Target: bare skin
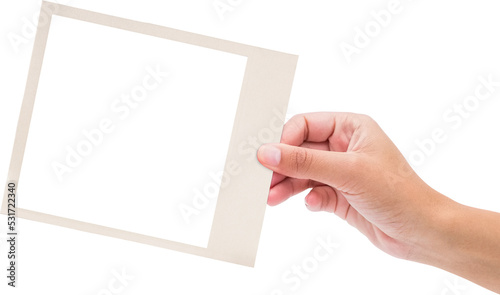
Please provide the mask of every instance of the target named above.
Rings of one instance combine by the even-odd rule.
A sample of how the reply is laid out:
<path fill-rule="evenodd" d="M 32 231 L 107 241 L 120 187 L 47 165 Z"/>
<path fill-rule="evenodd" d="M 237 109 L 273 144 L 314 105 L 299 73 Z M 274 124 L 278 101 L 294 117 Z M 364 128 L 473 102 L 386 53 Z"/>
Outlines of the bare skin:
<path fill-rule="evenodd" d="M 432 189 L 413 171 L 401 153 L 376 122 L 368 116 L 348 113 L 312 113 L 294 116 L 285 126 L 280 144 L 263 145 L 258 152 L 258 159 L 266 167 L 274 171 L 268 202 L 269 205 L 276 205 L 307 189 L 312 188 L 305 200 L 307 208 L 312 211 L 327 211 L 335 214 L 359 230 L 378 248 L 395 257 L 438 267 L 467 279 L 500 294 L 500 214 L 473 208 L 460 204 Z"/>

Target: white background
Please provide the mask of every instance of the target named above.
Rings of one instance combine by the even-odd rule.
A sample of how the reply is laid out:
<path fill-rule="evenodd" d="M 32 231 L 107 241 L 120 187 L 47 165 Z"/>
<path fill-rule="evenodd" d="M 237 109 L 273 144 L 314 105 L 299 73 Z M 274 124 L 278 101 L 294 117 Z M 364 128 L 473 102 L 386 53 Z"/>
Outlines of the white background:
<path fill-rule="evenodd" d="M 500 124 L 500 88 L 489 100 L 483 101 L 457 129 L 442 119 L 444 112 L 474 93 L 479 77 L 491 74 L 500 81 L 499 4 L 493 0 L 462 3 L 455 1 L 400 1 L 402 9 L 348 64 L 340 48 L 342 42 L 353 43 L 357 27 L 363 29 L 373 18 L 370 12 L 385 9 L 390 1 L 230 1 L 239 4 L 221 20 L 213 7 L 213 1 L 74 1 L 68 5 L 300 55 L 298 67 L 289 109 L 290 114 L 312 111 L 345 111 L 365 113 L 374 117 L 408 158 L 418 148 L 415 141 L 429 138 L 436 127 L 446 131 L 447 140 L 436 147 L 416 169 L 420 176 L 436 189 L 459 202 L 500 212 L 500 193 L 497 187 L 500 143 L 498 132 Z M 106 288 L 114 278 L 113 271 L 125 271 L 134 277 L 126 283 L 120 294 L 200 294 L 364 294 L 492 294 L 482 288 L 438 269 L 392 258 L 376 249 L 362 235 L 334 216 L 324 213 L 310 213 L 304 208 L 302 194 L 277 207 L 267 209 L 256 265 L 253 269 L 142 245 L 23 220 L 19 224 L 20 237 L 19 288 L 14 291 L 0 283 L 2 294 L 66 294 L 114 294 Z M 9 1 L 0 11 L 0 74 L 2 94 L 0 102 L 0 179 L 5 180 L 33 45 L 33 37 L 25 33 L 26 42 L 16 49 L 9 41 L 8 35 L 23 35 L 23 23 L 39 10 L 40 1 Z M 295 266 L 311 261 L 319 239 L 334 239 L 341 245 L 297 285 L 281 280 Z M 0 244 L 1 265 L 6 265 L 6 244 Z M 1 236 L 6 232 L 6 220 L 2 217 Z"/>

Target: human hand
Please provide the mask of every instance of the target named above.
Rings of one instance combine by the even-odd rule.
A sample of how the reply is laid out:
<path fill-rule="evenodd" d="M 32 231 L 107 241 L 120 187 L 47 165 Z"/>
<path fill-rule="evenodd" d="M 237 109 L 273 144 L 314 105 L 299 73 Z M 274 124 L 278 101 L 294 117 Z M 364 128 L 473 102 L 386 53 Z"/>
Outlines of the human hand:
<path fill-rule="evenodd" d="M 396 147 L 374 120 L 367 116 L 347 113 L 312 113 L 294 116 L 284 127 L 281 144 L 271 144 L 262 146 L 258 152 L 258 159 L 266 167 L 274 171 L 268 202 L 269 205 L 277 205 L 290 197 L 311 187 L 312 189 L 305 198 L 306 206 L 312 211 L 322 211 L 333 212 L 367 236 L 372 243 L 385 252 L 398 258 L 411 259 L 414 248 L 427 235 L 440 206 L 445 203 L 452 204 L 451 200 L 434 191 L 419 178 Z"/>
<path fill-rule="evenodd" d="M 472 281 L 500 294 L 500 213 L 473 208 L 457 203 L 429 187 L 411 168 L 403 156 L 374 120 L 367 116 L 347 113 L 312 113 L 293 117 L 285 126 L 280 144 L 262 145 L 257 154 L 259 161 L 266 167 L 274 171 L 268 200 L 268 204 L 275 205 L 304 190 L 312 188 L 305 198 L 306 206 L 312 211 L 322 211 L 333 212 L 363 233 L 376 246 L 387 253 L 396 257 L 436 266 Z"/>

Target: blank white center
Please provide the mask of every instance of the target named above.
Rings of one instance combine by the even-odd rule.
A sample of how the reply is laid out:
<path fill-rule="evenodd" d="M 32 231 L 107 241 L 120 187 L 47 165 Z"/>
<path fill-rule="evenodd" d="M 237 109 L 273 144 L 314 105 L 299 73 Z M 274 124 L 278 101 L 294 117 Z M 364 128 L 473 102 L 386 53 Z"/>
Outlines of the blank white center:
<path fill-rule="evenodd" d="M 20 204 L 21 208 L 203 247 L 207 245 L 217 200 L 211 196 L 198 197 L 198 202 L 192 203 L 197 192 L 219 181 L 213 176 L 223 170 L 234 121 L 247 58 L 240 56 L 58 16 L 53 16 L 19 184 Z"/>

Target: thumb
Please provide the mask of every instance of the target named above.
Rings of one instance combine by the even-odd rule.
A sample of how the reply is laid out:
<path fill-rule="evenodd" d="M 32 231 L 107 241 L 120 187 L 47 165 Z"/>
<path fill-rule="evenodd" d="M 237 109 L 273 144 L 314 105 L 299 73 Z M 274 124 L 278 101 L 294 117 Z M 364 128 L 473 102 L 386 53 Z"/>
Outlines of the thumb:
<path fill-rule="evenodd" d="M 343 187 L 347 183 L 355 177 L 360 175 L 364 170 L 359 167 L 359 163 L 357 155 L 349 152 L 338 152 L 319 150 L 293 146 L 282 144 L 267 144 L 260 147 L 257 153 L 258 160 L 261 164 L 277 173 L 290 177 L 301 179 L 309 179 L 327 184 L 337 188 Z"/>

